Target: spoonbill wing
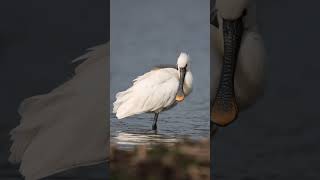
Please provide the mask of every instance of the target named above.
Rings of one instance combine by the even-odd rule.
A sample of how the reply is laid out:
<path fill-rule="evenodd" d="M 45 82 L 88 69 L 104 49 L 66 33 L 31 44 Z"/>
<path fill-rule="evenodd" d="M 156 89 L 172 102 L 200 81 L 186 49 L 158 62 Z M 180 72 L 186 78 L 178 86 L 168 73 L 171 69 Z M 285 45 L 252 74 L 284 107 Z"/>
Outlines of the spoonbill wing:
<path fill-rule="evenodd" d="M 166 68 L 169 68 L 178 69 L 177 66 L 178 65 L 166 64 L 163 64 L 156 66 L 152 69 L 154 70 Z"/>
<path fill-rule="evenodd" d="M 120 92 L 116 94 L 116 100 L 113 105 L 114 105 L 113 112 L 116 113 L 117 118 L 120 119 L 136 114 L 148 112 L 159 112 L 163 109 L 168 107 L 175 103 L 175 97 L 177 92 L 179 80 L 178 79 L 178 73 L 176 69 L 170 68 L 164 68 L 150 71 L 141 76 L 137 77 L 133 82 L 133 86 L 126 90 L 127 91 Z"/>
<path fill-rule="evenodd" d="M 107 159 L 109 139 L 107 134 L 109 134 L 106 122 L 106 87 L 107 77 L 106 70 L 109 46 L 110 45 L 106 44 L 92 48 L 88 53 L 76 60 L 86 59 L 75 69 L 75 75 L 71 79 L 47 94 L 31 97 L 22 102 L 19 111 L 21 118 L 20 124 L 10 132 L 13 143 L 11 147 L 9 161 L 13 163 L 17 163 L 21 162 L 20 171 L 23 176 L 27 179 L 39 179 L 61 171 L 81 166 L 99 163 Z"/>

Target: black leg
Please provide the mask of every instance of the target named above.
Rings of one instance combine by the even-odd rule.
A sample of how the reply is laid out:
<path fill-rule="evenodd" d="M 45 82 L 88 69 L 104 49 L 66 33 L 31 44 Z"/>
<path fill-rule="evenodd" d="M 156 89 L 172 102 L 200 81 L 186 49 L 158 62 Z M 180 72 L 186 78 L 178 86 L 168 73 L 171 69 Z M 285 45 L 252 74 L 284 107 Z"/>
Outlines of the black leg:
<path fill-rule="evenodd" d="M 157 121 L 159 113 L 155 113 L 154 120 L 152 127 L 152 130 L 157 130 Z"/>

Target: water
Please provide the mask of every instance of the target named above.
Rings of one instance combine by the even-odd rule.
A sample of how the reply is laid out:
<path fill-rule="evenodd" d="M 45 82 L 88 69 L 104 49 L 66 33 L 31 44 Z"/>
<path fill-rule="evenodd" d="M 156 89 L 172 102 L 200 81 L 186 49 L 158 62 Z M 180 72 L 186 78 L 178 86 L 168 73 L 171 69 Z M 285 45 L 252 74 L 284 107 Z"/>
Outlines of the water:
<path fill-rule="evenodd" d="M 194 88 L 192 93 L 186 98 L 184 102 L 169 110 L 160 113 L 158 120 L 158 130 L 156 134 L 151 129 L 154 115 L 150 113 L 138 115 L 119 120 L 112 113 L 111 117 L 111 142 L 118 145 L 123 148 L 130 148 L 138 144 L 173 143 L 185 138 L 200 139 L 209 137 L 209 92 L 210 85 L 209 80 L 210 71 L 209 66 L 209 1 L 182 0 L 166 1 L 156 1 L 142 0 L 134 2 L 129 0 L 111 1 L 111 60 L 110 65 L 111 81 L 110 102 L 112 111 L 112 104 L 115 100 L 115 94 L 120 91 L 126 90 L 131 84 L 132 80 L 148 71 L 154 66 L 161 64 L 176 64 L 177 57 L 181 51 L 187 51 L 192 58 L 191 69 L 194 79 Z"/>

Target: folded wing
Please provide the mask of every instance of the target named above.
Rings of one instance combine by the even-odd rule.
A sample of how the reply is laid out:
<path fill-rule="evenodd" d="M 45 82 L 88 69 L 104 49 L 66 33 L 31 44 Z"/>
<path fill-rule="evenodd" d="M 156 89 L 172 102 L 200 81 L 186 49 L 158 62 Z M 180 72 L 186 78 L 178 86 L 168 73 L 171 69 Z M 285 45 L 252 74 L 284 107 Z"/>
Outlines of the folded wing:
<path fill-rule="evenodd" d="M 136 114 L 148 112 L 160 112 L 161 110 L 170 106 L 175 102 L 175 96 L 177 92 L 178 84 L 179 83 L 177 70 L 170 68 L 159 69 L 153 70 L 137 78 L 133 81 L 133 85 L 127 90 L 116 94 L 116 101 L 112 104 L 114 105 L 113 112 L 116 113 L 117 118 L 120 119 Z"/>

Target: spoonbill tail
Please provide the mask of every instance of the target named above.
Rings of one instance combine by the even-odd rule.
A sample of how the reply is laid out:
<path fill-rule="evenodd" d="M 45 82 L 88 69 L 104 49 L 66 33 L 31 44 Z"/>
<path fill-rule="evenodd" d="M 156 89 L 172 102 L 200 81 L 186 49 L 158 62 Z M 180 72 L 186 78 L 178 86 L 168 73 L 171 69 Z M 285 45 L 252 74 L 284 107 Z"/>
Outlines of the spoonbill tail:
<path fill-rule="evenodd" d="M 154 122 L 152 126 L 153 131 L 157 129 L 157 121 L 159 113 L 162 111 L 168 110 L 174 106 L 179 102 L 183 101 L 185 97 L 191 93 L 192 89 L 192 80 L 193 82 L 192 74 L 190 68 L 190 60 L 189 55 L 185 53 L 181 53 L 178 59 L 176 66 L 172 65 L 166 66 L 159 66 L 133 80 L 133 85 L 125 91 L 120 92 L 116 94 L 116 100 L 113 104 L 113 113 L 116 113 L 117 118 L 120 119 L 128 117 L 134 115 L 149 112 L 154 113 Z"/>
<path fill-rule="evenodd" d="M 248 107 L 256 102 L 257 98 L 263 94 L 264 86 L 264 71 L 265 67 L 264 63 L 265 55 L 265 51 L 261 37 L 258 31 L 255 19 L 255 6 L 254 2 L 247 0 L 216 0 L 215 8 L 211 14 L 211 53 L 211 65 L 213 66 L 211 69 L 212 74 L 211 83 L 211 119 L 216 125 L 224 126 L 229 124 L 237 118 L 238 112 Z"/>

